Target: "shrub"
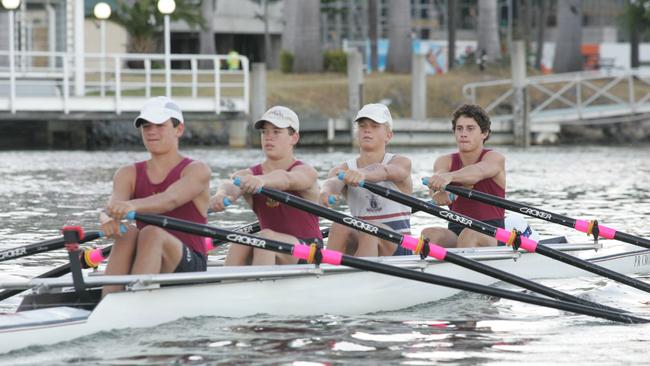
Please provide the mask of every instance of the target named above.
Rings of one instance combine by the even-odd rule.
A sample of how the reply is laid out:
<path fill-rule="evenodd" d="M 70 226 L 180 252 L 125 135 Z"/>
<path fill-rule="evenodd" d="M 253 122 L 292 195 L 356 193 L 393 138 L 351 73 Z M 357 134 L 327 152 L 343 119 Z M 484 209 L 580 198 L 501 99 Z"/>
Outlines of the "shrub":
<path fill-rule="evenodd" d="M 329 50 L 324 52 L 323 63 L 324 69 L 325 71 L 341 73 L 347 73 L 347 56 L 345 52 L 341 50 Z"/>
<path fill-rule="evenodd" d="M 293 67 L 294 57 L 292 53 L 285 50 L 282 50 L 280 54 L 280 68 L 283 73 L 291 73 L 293 69 Z"/>

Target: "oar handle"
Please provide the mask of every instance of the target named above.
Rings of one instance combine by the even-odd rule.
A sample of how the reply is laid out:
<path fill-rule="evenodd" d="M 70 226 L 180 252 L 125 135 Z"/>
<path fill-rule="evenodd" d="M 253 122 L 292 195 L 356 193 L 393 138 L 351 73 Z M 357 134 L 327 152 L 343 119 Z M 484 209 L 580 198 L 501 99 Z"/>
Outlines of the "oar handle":
<path fill-rule="evenodd" d="M 339 180 L 343 181 L 345 177 L 346 174 L 345 171 L 340 171 L 337 176 Z M 365 180 L 360 180 L 358 184 L 360 187 L 364 187 L 365 183 Z"/>
<path fill-rule="evenodd" d="M 452 193 L 453 192 L 448 192 L 450 201 L 455 201 L 457 197 L 456 194 Z M 423 177 L 422 179 L 422 183 L 424 186 L 428 186 L 430 179 L 426 177 Z"/>
<path fill-rule="evenodd" d="M 238 187 L 240 187 L 241 183 L 241 178 L 239 177 L 235 177 L 233 180 L 233 184 Z M 261 193 L 262 188 L 260 187 L 254 192 L 257 194 Z"/>
<path fill-rule="evenodd" d="M 329 195 L 328 197 L 328 201 L 329 205 L 334 205 L 337 201 L 337 199 L 335 195 Z"/>

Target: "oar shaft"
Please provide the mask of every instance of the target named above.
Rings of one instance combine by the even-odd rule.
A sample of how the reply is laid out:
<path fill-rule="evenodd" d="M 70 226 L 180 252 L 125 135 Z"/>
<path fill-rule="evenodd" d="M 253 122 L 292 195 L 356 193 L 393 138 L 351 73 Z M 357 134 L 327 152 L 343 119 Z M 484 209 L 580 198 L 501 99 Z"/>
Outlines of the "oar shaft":
<path fill-rule="evenodd" d="M 63 248 L 65 244 L 63 237 L 60 237 L 20 247 L 8 249 L 0 252 L 0 262 L 12 259 L 16 259 L 22 257 Z M 95 231 L 86 232 L 80 242 L 83 243 L 97 239 L 102 236 L 101 232 Z"/>
<path fill-rule="evenodd" d="M 388 229 L 382 228 L 356 218 L 346 215 L 284 192 L 262 187 L 261 193 L 275 200 L 300 209 L 305 210 L 355 229 L 359 230 L 410 249 L 417 240 L 412 237 L 403 235 Z M 437 259 L 447 261 L 469 269 L 550 297 L 572 302 L 586 304 L 590 306 L 601 307 L 603 306 L 562 292 L 476 261 L 449 252 L 444 248 L 429 242 L 429 255 Z M 383 196 L 426 212 L 430 211 L 430 205 L 437 210 L 442 210 L 435 206 L 397 191 L 391 190 L 373 183 L 365 183 L 364 187 Z M 496 228 L 479 222 L 483 230 L 492 230 L 496 232 Z M 610 310 L 623 311 L 618 309 L 609 308 Z"/>
<path fill-rule="evenodd" d="M 420 210 L 446 219 L 466 227 L 488 235 L 494 237 L 498 240 L 507 242 L 510 233 L 504 230 L 471 218 L 448 211 L 448 214 L 439 215 L 441 211 L 445 211 L 436 206 L 424 201 L 397 191 L 383 187 L 371 182 L 364 182 L 362 186 L 372 192 L 406 205 L 413 207 L 417 206 Z M 593 273 L 645 291 L 650 292 L 650 285 L 633 278 L 605 268 L 570 255 L 563 253 L 540 244 L 531 239 L 521 236 L 520 235 L 521 247 L 530 252 L 534 252 L 563 262 Z M 452 193 L 463 194 L 455 191 Z M 494 277 L 500 278 L 495 273 Z"/>
<path fill-rule="evenodd" d="M 521 213 L 527 216 L 533 217 L 565 226 L 583 232 L 590 233 L 589 222 L 585 220 L 580 220 L 538 208 L 522 203 L 516 202 L 492 195 L 458 186 L 446 185 L 445 190 L 463 197 L 506 209 L 507 210 Z M 618 240 L 646 248 L 650 248 L 650 239 L 645 238 L 619 231 L 604 225 L 598 224 L 598 235 L 603 238 Z"/>
<path fill-rule="evenodd" d="M 601 266 L 598 266 L 554 249 L 540 244 L 537 248 L 538 253 L 553 259 L 557 260 L 584 270 L 616 281 L 643 291 L 650 292 L 650 284 L 629 276 L 624 275 L 620 273 Z"/>
<path fill-rule="evenodd" d="M 423 272 L 409 270 L 346 255 L 331 250 L 321 249 L 323 263 L 338 265 L 344 265 L 354 268 L 371 271 L 432 284 L 504 298 L 508 299 L 592 316 L 625 323 L 645 323 L 649 320 L 625 314 L 586 306 L 578 304 L 536 297 L 531 295 L 504 290 L 435 275 Z M 171 218 L 158 215 L 131 213 L 130 218 L 165 228 L 232 242 L 256 248 L 264 249 L 286 254 L 290 254 L 298 258 L 305 259 L 310 246 L 299 244 L 286 243 L 200 224 Z"/>

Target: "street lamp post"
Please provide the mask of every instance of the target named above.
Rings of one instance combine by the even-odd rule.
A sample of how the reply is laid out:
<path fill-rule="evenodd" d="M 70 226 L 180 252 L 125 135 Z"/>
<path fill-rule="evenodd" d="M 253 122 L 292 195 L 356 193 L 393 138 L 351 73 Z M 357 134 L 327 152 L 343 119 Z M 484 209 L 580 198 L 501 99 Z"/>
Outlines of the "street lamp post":
<path fill-rule="evenodd" d="M 164 15 L 164 35 L 165 69 L 166 96 L 171 98 L 171 78 L 170 41 L 170 22 L 169 15 L 173 13 L 175 9 L 176 5 L 174 0 L 159 0 L 157 4 L 158 9 L 160 13 Z"/>
<path fill-rule="evenodd" d="M 9 22 L 9 62 L 10 84 L 10 104 L 11 112 L 13 115 L 16 111 L 15 104 L 16 95 L 15 64 L 15 58 L 14 51 L 15 53 L 14 36 L 14 11 L 20 4 L 20 0 L 2 0 L 2 6 L 8 10 Z"/>
<path fill-rule="evenodd" d="M 101 2 L 96 4 L 93 10 L 94 15 L 100 22 L 100 80 L 100 94 L 103 98 L 105 95 L 105 69 L 106 47 L 106 20 L 110 17 L 111 13 L 111 9 L 109 5 L 105 2 Z"/>

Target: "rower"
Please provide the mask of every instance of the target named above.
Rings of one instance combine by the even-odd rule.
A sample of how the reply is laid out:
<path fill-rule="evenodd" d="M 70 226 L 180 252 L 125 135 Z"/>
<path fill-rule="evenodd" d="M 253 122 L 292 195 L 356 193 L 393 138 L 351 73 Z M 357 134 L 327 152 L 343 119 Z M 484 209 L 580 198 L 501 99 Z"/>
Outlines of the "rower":
<path fill-rule="evenodd" d="M 386 146 L 393 136 L 391 115 L 389 110 L 383 103 L 366 104 L 357 114 L 355 121 L 358 128 L 357 138 L 360 151 L 359 156 L 342 163 L 330 170 L 328 178 L 324 183 L 320 198 L 321 205 L 329 206 L 333 200 L 331 196 L 345 195 L 352 215 L 374 224 L 384 226 L 403 234 L 410 234 L 410 222 L 411 208 L 377 195 L 358 186 L 361 181 L 374 182 L 391 189 L 395 189 L 411 195 L 413 188 L 411 177 L 411 160 L 405 156 L 386 152 Z M 331 229 L 327 247 L 333 250 L 352 253 L 356 256 L 373 256 L 410 255 L 411 251 L 392 243 L 342 225 L 334 222 Z"/>
<path fill-rule="evenodd" d="M 438 205 L 448 205 L 451 210 L 455 212 L 500 228 L 504 228 L 504 209 L 468 199 L 464 197 L 459 197 L 452 202 L 448 193 L 443 189 L 448 185 L 461 185 L 502 198 L 505 197 L 506 182 L 505 157 L 501 153 L 484 147 L 491 133 L 491 122 L 489 116 L 480 106 L 465 104 L 458 108 L 453 114 L 451 123 L 458 151 L 451 154 L 444 155 L 436 159 L 433 168 L 434 174 L 424 179 L 430 190 L 430 195 Z M 445 247 L 457 247 L 497 246 L 497 239 L 477 232 L 457 223 L 450 222 L 446 228 L 438 227 L 430 227 L 423 230 L 422 235 L 428 238 L 432 242 Z"/>
<path fill-rule="evenodd" d="M 232 174 L 235 182 L 229 180 L 221 183 L 218 190 L 211 200 L 211 206 L 214 211 L 223 211 L 228 201 L 233 202 L 243 195 L 246 201 L 255 213 L 262 229 L 257 235 L 265 238 L 292 243 L 301 242 L 322 246 L 322 237 L 317 216 L 289 206 L 259 194 L 261 187 L 272 188 L 287 192 L 314 202 L 318 199 L 319 189 L 316 169 L 294 157 L 294 147 L 299 140 L 299 119 L 295 112 L 284 106 L 273 106 L 255 124 L 255 128 L 261 131 L 261 142 L 265 158 L 263 162 L 246 169 L 240 170 Z M 259 248 L 248 247 L 240 244 L 231 244 L 225 261 L 225 265 L 249 265 L 296 264 L 298 259 L 286 254 L 276 253 Z"/>
<path fill-rule="evenodd" d="M 183 134 L 185 125 L 180 107 L 168 97 L 157 97 L 148 100 L 144 105 L 139 116 L 134 120 L 134 126 L 140 130 L 143 142 L 150 155 L 150 159 L 118 168 L 114 176 L 112 193 L 104 212 L 99 216 L 104 235 L 115 238 L 115 242 L 106 269 L 106 274 L 111 275 L 206 271 L 207 258 L 204 237 L 165 229 L 137 222 L 137 228 L 129 224 L 127 233 L 120 233 L 119 223 L 131 211 L 160 214 L 202 224 L 207 223 L 207 212 L 209 204 L 209 183 L 211 172 L 206 164 L 181 155 L 179 151 L 179 140 Z M 105 286 L 102 294 L 121 290 L 123 286 Z"/>

